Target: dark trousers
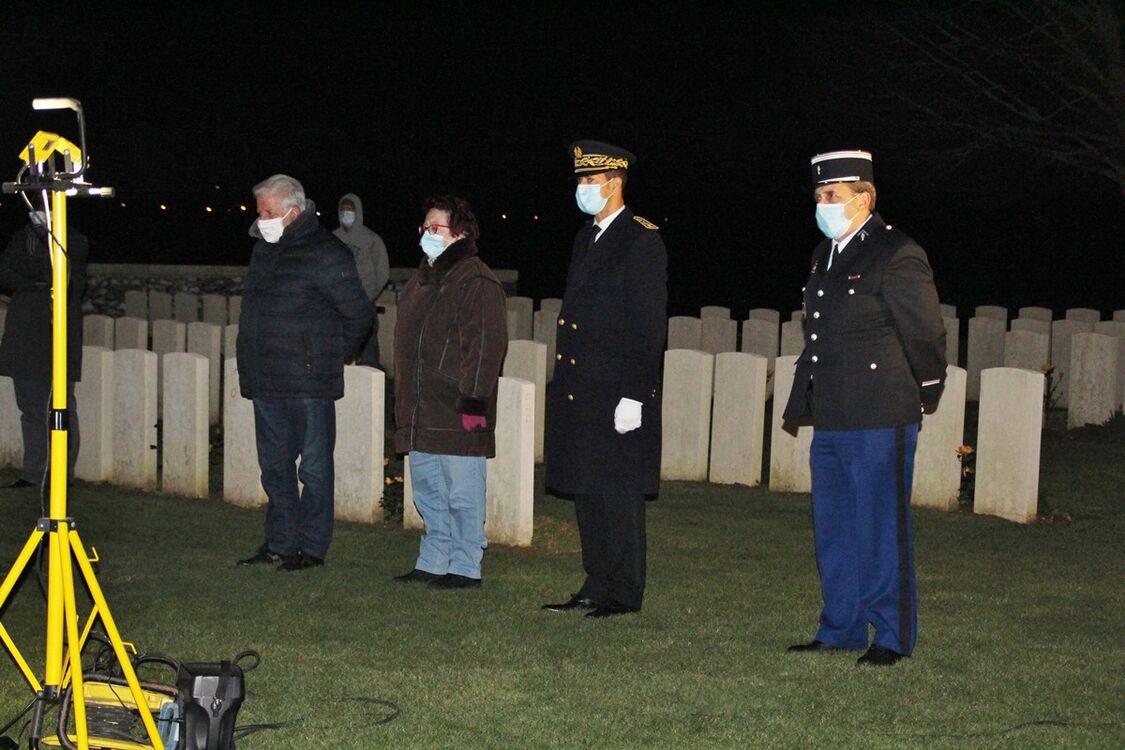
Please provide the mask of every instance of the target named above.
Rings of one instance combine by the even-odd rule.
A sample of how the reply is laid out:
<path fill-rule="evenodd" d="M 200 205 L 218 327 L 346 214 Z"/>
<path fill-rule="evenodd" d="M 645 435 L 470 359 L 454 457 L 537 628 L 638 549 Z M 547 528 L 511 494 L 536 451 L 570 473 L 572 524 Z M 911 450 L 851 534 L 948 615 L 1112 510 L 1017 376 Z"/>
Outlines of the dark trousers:
<path fill-rule="evenodd" d="M 43 480 L 48 468 L 50 439 L 49 422 L 51 383 L 43 380 L 22 378 L 13 378 L 14 389 L 17 405 L 20 410 L 24 457 L 22 479 L 39 485 Z M 79 426 L 74 391 L 74 382 L 68 382 L 68 414 L 69 418 L 68 441 L 68 481 L 73 481 L 74 467 L 79 448 Z"/>
<path fill-rule="evenodd" d="M 373 325 L 370 336 L 363 348 L 357 360 L 358 365 L 368 366 L 373 368 L 382 369 L 380 358 L 381 354 L 379 344 L 378 335 L 379 323 L 377 312 L 374 316 Z"/>
<path fill-rule="evenodd" d="M 641 607 L 645 587 L 646 559 L 645 496 L 639 495 L 576 495 L 574 501 L 581 543 L 583 567 L 587 577 L 578 594 L 601 604 L 616 603 L 637 609 Z"/>
<path fill-rule="evenodd" d="M 256 444 L 262 483 L 268 497 L 266 521 L 266 546 L 279 555 L 291 555 L 299 551 L 323 559 L 326 555 L 332 536 L 334 511 L 334 452 L 336 424 L 335 405 L 331 399 L 307 398 L 254 398 Z M 298 491 L 298 476 L 304 489 Z M 299 471 L 296 464 L 300 457 Z"/>
<path fill-rule="evenodd" d="M 869 627 L 874 629 L 873 643 L 910 656 L 916 643 L 917 606 L 910 509 L 909 504 L 918 424 L 901 427 L 844 431 L 816 430 L 811 447 L 813 521 L 817 561 L 824 604 L 816 639 L 834 646 L 856 650 L 868 647 Z"/>

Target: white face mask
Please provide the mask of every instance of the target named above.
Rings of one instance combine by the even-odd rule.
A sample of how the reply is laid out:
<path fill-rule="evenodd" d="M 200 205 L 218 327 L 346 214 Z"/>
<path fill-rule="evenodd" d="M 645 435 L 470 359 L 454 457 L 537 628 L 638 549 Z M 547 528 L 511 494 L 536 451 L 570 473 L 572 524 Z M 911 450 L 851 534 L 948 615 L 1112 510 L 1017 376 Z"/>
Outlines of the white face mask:
<path fill-rule="evenodd" d="M 838 239 L 848 230 L 854 218 L 846 218 L 844 208 L 859 196 L 858 194 L 847 202 L 840 204 L 821 203 L 816 205 L 815 217 L 818 228 L 830 239 Z"/>
<path fill-rule="evenodd" d="M 354 211 L 343 210 L 339 212 L 339 221 L 342 226 L 349 229 L 354 223 L 356 218 L 356 212 Z"/>
<path fill-rule="evenodd" d="M 281 217 L 270 219 L 257 219 L 258 230 L 263 239 L 267 242 L 273 244 L 277 243 L 283 235 L 284 227 L 284 220 L 293 211 L 292 207 Z"/>
<path fill-rule="evenodd" d="M 596 184 L 591 183 L 577 185 L 575 196 L 578 207 L 585 213 L 591 215 L 597 215 L 606 205 L 608 198 L 601 195 L 601 189 L 604 184 Z"/>
<path fill-rule="evenodd" d="M 439 235 L 428 232 L 423 232 L 419 244 L 422 250 L 431 261 L 435 259 L 443 253 L 446 248 L 444 239 Z"/>

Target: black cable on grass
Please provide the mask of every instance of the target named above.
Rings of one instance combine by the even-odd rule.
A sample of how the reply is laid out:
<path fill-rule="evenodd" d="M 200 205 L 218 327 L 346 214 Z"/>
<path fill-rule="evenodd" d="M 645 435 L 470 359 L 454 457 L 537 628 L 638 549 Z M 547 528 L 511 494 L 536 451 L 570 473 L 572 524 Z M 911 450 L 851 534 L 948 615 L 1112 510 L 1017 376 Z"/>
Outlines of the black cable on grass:
<path fill-rule="evenodd" d="M 32 698 L 26 706 L 22 709 L 5 725 L 0 730 L 0 735 L 4 734 L 32 709 L 36 702 L 37 698 Z"/>
<path fill-rule="evenodd" d="M 390 713 L 374 722 L 374 725 L 388 724 L 395 719 L 401 714 L 401 709 L 394 703 L 390 701 L 362 696 L 352 696 L 349 700 L 369 705 L 375 705 L 384 707 L 389 709 Z"/>

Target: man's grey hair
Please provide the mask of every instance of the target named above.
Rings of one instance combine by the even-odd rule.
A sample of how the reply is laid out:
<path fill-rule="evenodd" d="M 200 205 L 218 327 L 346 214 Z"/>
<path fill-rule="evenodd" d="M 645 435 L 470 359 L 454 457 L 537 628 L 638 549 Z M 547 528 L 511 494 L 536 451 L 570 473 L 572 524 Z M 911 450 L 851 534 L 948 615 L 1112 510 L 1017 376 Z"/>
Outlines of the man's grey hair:
<path fill-rule="evenodd" d="M 306 210 L 306 198 L 303 186 L 298 180 L 283 174 L 276 174 L 266 179 L 254 186 L 252 191 L 255 198 L 262 194 L 277 195 L 281 197 L 283 206 L 288 209 L 294 207 L 302 212 Z"/>

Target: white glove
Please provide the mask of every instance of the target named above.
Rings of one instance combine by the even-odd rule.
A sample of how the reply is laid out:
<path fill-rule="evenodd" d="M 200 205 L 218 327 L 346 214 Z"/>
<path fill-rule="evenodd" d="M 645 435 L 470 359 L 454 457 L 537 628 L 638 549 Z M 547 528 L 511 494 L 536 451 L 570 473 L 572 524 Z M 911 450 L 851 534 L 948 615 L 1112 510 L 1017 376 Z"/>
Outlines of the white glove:
<path fill-rule="evenodd" d="M 616 431 L 621 435 L 641 427 L 642 421 L 641 417 L 642 411 L 642 403 L 628 398 L 621 398 L 615 409 L 614 418 L 614 426 Z"/>

